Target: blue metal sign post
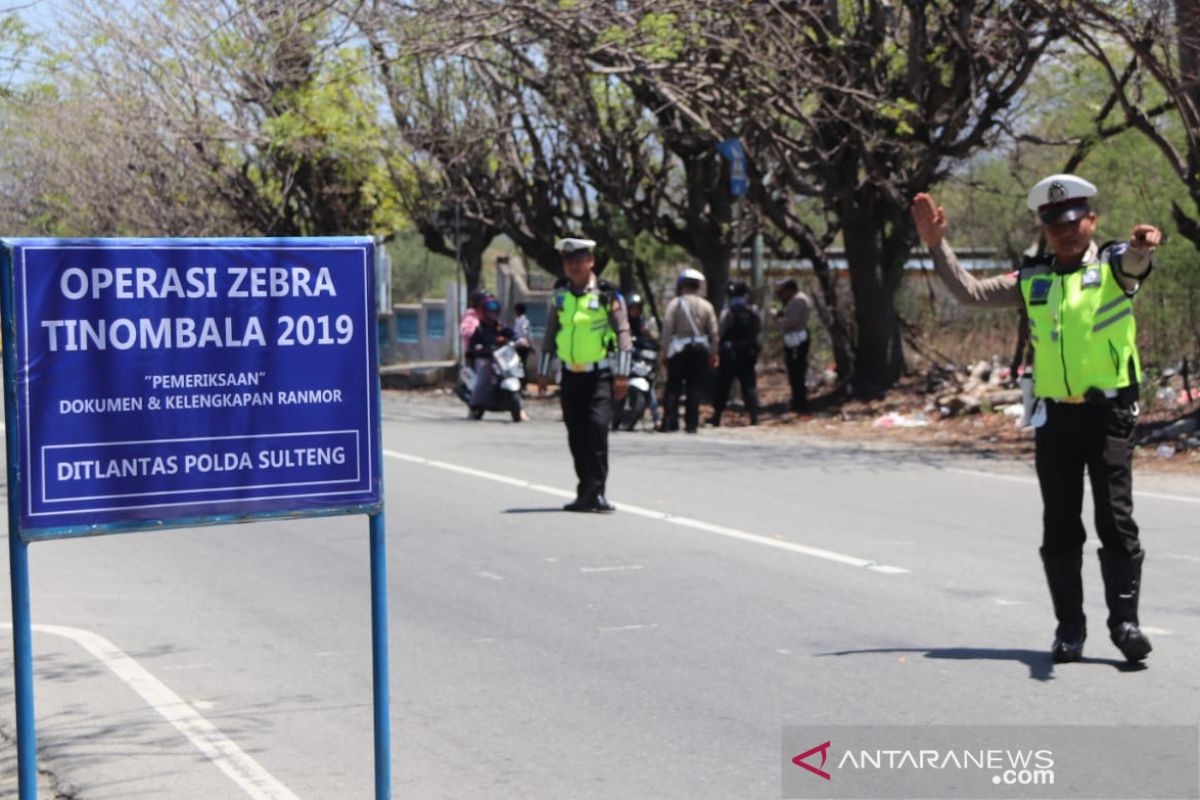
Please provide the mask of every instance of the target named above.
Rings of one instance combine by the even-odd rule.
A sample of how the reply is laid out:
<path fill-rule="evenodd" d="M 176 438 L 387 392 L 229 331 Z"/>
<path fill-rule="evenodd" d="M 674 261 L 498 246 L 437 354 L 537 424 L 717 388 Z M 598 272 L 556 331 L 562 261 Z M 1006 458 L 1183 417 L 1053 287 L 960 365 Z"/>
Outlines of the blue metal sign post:
<path fill-rule="evenodd" d="M 7 430 L 9 528 L 20 800 L 37 797 L 27 545 L 32 541 L 140 530 L 337 514 L 368 514 L 370 533 L 376 799 L 390 798 L 385 532 L 382 498 L 380 412 L 373 239 L 360 237 L 302 239 L 88 240 L 13 239 L 0 242 Z"/>

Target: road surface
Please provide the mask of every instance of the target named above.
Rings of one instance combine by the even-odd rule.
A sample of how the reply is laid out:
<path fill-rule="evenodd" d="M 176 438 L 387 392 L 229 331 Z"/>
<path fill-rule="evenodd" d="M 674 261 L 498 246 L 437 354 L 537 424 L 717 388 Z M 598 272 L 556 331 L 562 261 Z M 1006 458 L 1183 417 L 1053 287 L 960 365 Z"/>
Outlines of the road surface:
<path fill-rule="evenodd" d="M 453 398 L 388 393 L 384 402 L 394 794 L 397 799 L 534 798 L 600 800 L 780 797 L 783 726 L 962 724 L 1198 724 L 1200 716 L 1199 480 L 1137 476 L 1136 511 L 1147 553 L 1142 617 L 1156 648 L 1145 671 L 1127 671 L 1106 636 L 1099 570 L 1090 541 L 1084 574 L 1091 631 L 1084 663 L 1055 667 L 1046 656 L 1054 625 L 1038 559 L 1040 500 L 1030 464 L 961 457 L 919 448 L 793 438 L 754 429 L 707 429 L 697 436 L 636 433 L 613 436 L 609 498 L 622 510 L 611 516 L 562 514 L 575 485 L 563 429 L 553 404 L 533 404 L 534 421 L 516 426 L 497 414 L 473 424 Z M 373 796 L 367 523 L 364 518 L 337 518 L 106 536 L 31 545 L 36 701 L 41 763 L 84 800 L 123 798 L 369 798 Z M 11 641 L 0 635 L 0 726 L 13 730 Z M 6 592 L 0 622 L 10 619 Z"/>

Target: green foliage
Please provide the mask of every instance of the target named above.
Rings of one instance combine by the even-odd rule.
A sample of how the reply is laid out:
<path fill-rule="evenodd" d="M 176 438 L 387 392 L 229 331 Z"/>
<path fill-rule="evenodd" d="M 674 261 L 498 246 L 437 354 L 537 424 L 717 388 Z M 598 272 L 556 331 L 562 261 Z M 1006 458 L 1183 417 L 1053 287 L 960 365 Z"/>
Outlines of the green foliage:
<path fill-rule="evenodd" d="M 443 294 L 447 283 L 460 279 L 454 259 L 432 253 L 425 248 L 420 236 L 411 229 L 400 232 L 385 245 L 392 262 L 392 277 L 393 303 L 416 302 L 426 297 L 435 297 Z"/>
<path fill-rule="evenodd" d="M 890 123 L 888 127 L 898 136 L 911 136 L 914 131 L 912 127 L 905 118 L 914 114 L 918 109 L 917 105 L 911 101 L 903 98 L 897 98 L 878 104 L 877 113 L 880 118 Z"/>
<path fill-rule="evenodd" d="M 293 89 L 282 91 L 275 100 L 282 111 L 264 122 L 262 130 L 269 140 L 267 151 L 288 158 L 315 160 L 331 164 L 337 177 L 348 186 L 357 185 L 363 200 L 372 211 L 375 232 L 388 233 L 400 227 L 404 221 L 394 187 L 381 155 L 386 149 L 383 133 L 372 111 L 382 100 L 367 81 L 370 75 L 363 52 L 356 48 L 340 49 L 314 78 Z"/>

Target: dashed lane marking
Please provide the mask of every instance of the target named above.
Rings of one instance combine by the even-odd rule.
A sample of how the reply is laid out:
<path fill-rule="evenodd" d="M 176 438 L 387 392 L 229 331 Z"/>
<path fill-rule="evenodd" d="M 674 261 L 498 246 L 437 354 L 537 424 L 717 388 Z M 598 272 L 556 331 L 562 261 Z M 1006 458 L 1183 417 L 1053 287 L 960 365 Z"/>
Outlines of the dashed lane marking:
<path fill-rule="evenodd" d="M 885 574 L 900 574 L 909 573 L 907 569 L 833 551 L 749 532 L 621 502 L 617 506 L 619 511 L 739 541 L 777 549 Z M 539 492 L 561 498 L 574 499 L 574 493 L 504 475 L 384 449 L 384 455 L 395 459 Z"/>

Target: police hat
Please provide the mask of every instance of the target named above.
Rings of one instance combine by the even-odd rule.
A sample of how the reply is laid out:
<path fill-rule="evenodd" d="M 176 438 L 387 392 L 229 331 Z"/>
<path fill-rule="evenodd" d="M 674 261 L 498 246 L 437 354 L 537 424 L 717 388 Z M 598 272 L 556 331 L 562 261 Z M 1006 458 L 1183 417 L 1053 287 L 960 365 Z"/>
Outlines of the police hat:
<path fill-rule="evenodd" d="M 1027 204 L 1030 209 L 1036 211 L 1043 224 L 1051 224 L 1076 220 L 1088 215 L 1090 211 L 1088 199 L 1097 193 L 1096 187 L 1091 183 L 1077 176 L 1069 174 L 1057 174 L 1045 178 L 1037 183 L 1030 191 L 1027 198 Z"/>
<path fill-rule="evenodd" d="M 564 238 L 559 241 L 556 248 L 564 258 L 582 251 L 590 252 L 597 244 L 594 240 L 578 238 Z"/>
<path fill-rule="evenodd" d="M 681 271 L 678 277 L 678 282 L 691 281 L 699 283 L 704 283 L 706 279 L 703 273 L 693 268 L 686 268 Z"/>

